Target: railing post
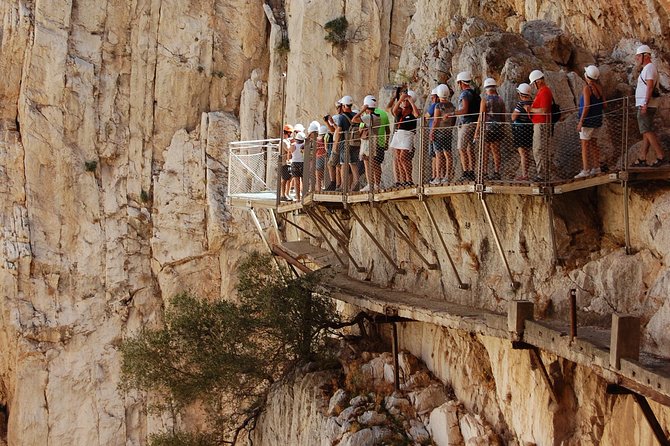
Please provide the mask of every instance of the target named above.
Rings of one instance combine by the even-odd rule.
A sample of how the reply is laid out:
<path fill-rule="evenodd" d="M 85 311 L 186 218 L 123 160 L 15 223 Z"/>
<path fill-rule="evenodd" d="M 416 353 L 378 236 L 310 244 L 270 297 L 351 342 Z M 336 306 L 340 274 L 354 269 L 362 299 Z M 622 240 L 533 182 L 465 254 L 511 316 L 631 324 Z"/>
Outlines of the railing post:
<path fill-rule="evenodd" d="M 424 162 L 425 157 L 424 136 L 424 119 L 425 119 L 422 115 L 418 120 L 417 130 L 419 133 L 419 162 L 418 160 L 419 168 L 419 179 L 417 183 L 418 187 L 419 195 L 421 195 L 423 191 L 424 177 Z"/>
<path fill-rule="evenodd" d="M 570 301 L 570 340 L 573 341 L 577 336 L 577 329 L 576 298 L 576 289 L 571 289 L 570 292 L 569 303 Z"/>

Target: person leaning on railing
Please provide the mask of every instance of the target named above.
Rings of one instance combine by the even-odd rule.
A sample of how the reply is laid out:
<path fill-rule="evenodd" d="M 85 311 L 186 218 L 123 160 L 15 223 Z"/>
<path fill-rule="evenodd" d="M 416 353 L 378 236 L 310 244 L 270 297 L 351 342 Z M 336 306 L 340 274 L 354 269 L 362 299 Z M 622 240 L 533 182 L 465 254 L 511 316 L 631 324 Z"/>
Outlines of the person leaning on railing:
<path fill-rule="evenodd" d="M 551 108 L 553 100 L 553 95 L 551 90 L 546 83 L 543 72 L 539 70 L 533 70 L 529 76 L 530 84 L 534 86 L 538 90 L 530 110 L 533 127 L 533 155 L 537 169 L 537 175 L 534 181 L 545 181 L 550 179 L 550 167 L 552 162 L 548 148 L 551 129 Z"/>
<path fill-rule="evenodd" d="M 497 82 L 492 78 L 487 78 L 484 82 L 484 88 L 485 94 L 480 104 L 479 117 L 474 135 L 480 135 L 480 128 L 483 119 L 485 124 L 484 141 L 484 147 L 482 163 L 482 173 L 485 179 L 494 180 L 501 180 L 501 166 L 500 143 L 504 137 L 504 129 L 501 124 L 504 120 L 506 109 L 504 101 L 497 93 Z M 487 175 L 488 167 L 488 159 L 489 153 L 493 156 L 494 171 L 492 175 Z"/>
<path fill-rule="evenodd" d="M 515 178 L 516 181 L 529 181 L 528 170 L 528 155 L 533 146 L 533 126 L 530 114 L 530 110 L 532 103 L 531 88 L 529 84 L 525 83 L 521 83 L 517 88 L 519 99 L 511 116 L 512 122 L 512 129 L 514 144 L 518 151 L 520 158 L 521 175 Z"/>
<path fill-rule="evenodd" d="M 634 167 L 648 167 L 646 160 L 650 144 L 656 153 L 656 160 L 650 167 L 657 167 L 665 164 L 664 152 L 660 145 L 654 129 L 654 118 L 658 105 L 660 93 L 658 89 L 659 77 L 656 67 L 651 61 L 651 50 L 649 46 L 642 45 L 636 49 L 636 67 L 642 70 L 637 78 L 637 84 L 635 92 L 635 98 L 637 110 L 637 117 L 639 129 L 643 139 L 638 158 L 632 165 Z"/>
<path fill-rule="evenodd" d="M 581 143 L 582 169 L 574 178 L 577 179 L 599 174 L 601 173 L 600 160 L 600 151 L 597 142 L 597 133 L 603 122 L 603 115 L 605 99 L 603 88 L 599 81 L 600 73 L 599 69 L 595 65 L 590 65 L 585 70 L 584 76 L 586 83 L 580 96 L 579 107 L 579 119 L 577 125 Z"/>
<path fill-rule="evenodd" d="M 474 135 L 476 123 L 480 105 L 480 99 L 470 84 L 472 80 L 470 72 L 464 71 L 457 74 L 456 84 L 460 91 L 458 102 L 458 109 L 454 112 L 453 116 L 457 116 L 458 132 L 458 148 L 463 171 L 460 181 L 475 181 L 475 176 L 474 167 L 475 163 L 474 152 Z"/>
<path fill-rule="evenodd" d="M 430 130 L 429 139 L 432 142 L 435 153 L 436 167 L 435 177 L 429 183 L 433 185 L 449 183 L 450 177 L 453 178 L 454 172 L 452 149 L 453 129 L 455 122 L 454 114 L 456 109 L 450 101 L 451 91 L 446 84 L 440 84 L 435 90 L 439 99 L 435 108 L 432 126 Z"/>
<path fill-rule="evenodd" d="M 434 117 L 436 105 L 439 101 L 439 98 L 437 94 L 437 87 L 432 90 L 426 102 L 428 105 L 423 115 L 424 119 L 427 119 L 429 132 L 432 133 L 432 129 L 434 124 Z M 438 159 L 434 147 L 434 141 L 429 137 L 428 146 L 428 156 L 431 161 L 431 177 L 429 181 L 430 184 L 435 184 L 439 183 L 439 179 L 440 177 L 438 169 Z"/>

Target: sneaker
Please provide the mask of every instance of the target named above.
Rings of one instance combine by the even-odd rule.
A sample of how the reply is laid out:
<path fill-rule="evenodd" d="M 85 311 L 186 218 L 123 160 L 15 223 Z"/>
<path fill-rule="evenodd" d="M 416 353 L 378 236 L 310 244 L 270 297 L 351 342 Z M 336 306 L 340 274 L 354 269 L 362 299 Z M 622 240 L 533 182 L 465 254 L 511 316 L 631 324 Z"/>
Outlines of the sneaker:
<path fill-rule="evenodd" d="M 521 176 L 517 176 L 515 179 L 515 181 L 524 182 L 529 181 L 529 177 L 527 176 L 523 176 L 523 175 Z"/>
<path fill-rule="evenodd" d="M 336 187 L 336 183 L 333 181 L 331 181 L 324 189 L 324 191 L 335 191 Z"/>
<path fill-rule="evenodd" d="M 472 181 L 474 181 L 476 180 L 475 173 L 474 171 L 468 171 L 467 174 L 467 178 Z"/>
<path fill-rule="evenodd" d="M 280 201 L 292 201 L 291 198 L 290 198 L 286 196 L 281 196 L 280 199 Z"/>
<path fill-rule="evenodd" d="M 601 173 L 601 169 L 602 168 L 599 167 L 591 169 L 590 174 L 591 175 L 599 175 Z"/>
<path fill-rule="evenodd" d="M 533 182 L 540 183 L 544 182 L 545 181 L 544 177 L 538 175 L 533 178 Z"/>
<path fill-rule="evenodd" d="M 638 159 L 633 163 L 632 162 L 631 167 L 648 167 L 646 160 L 642 160 Z"/>
<path fill-rule="evenodd" d="M 435 178 L 433 179 L 428 183 L 432 185 L 437 185 L 441 183 L 441 179 L 439 178 Z"/>
<path fill-rule="evenodd" d="M 366 186 L 360 189 L 360 192 L 369 192 L 370 190 L 370 184 L 367 184 Z"/>
<path fill-rule="evenodd" d="M 601 163 L 600 166 L 601 172 L 605 173 L 609 172 L 609 168 L 607 164 L 605 163 Z"/>
<path fill-rule="evenodd" d="M 383 190 L 382 184 L 377 184 L 379 185 L 374 185 L 374 190 L 380 191 Z"/>
<path fill-rule="evenodd" d="M 591 175 L 591 171 L 589 170 L 581 170 L 574 178 L 576 179 L 583 178 L 587 177 Z"/>
<path fill-rule="evenodd" d="M 666 160 L 664 159 L 659 159 L 657 158 L 654 163 L 651 164 L 650 167 L 659 167 L 665 164 L 666 162 Z"/>
<path fill-rule="evenodd" d="M 450 182 L 448 177 L 446 176 L 442 178 L 441 178 L 439 182 L 442 184 L 448 184 Z"/>

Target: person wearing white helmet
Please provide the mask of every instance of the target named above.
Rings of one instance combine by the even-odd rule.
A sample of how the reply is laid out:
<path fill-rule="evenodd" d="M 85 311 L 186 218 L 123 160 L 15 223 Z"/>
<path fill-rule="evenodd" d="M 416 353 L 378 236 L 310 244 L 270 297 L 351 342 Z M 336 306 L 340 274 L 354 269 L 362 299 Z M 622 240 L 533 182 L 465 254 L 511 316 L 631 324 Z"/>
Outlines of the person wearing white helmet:
<path fill-rule="evenodd" d="M 294 201 L 301 201 L 302 182 L 304 162 L 304 148 L 306 136 L 303 131 L 297 131 L 294 137 L 294 141 L 290 148 L 291 154 L 291 169 L 292 183 L 295 194 Z"/>
<path fill-rule="evenodd" d="M 598 68 L 593 65 L 586 67 L 584 75 L 586 83 L 580 96 L 577 129 L 579 133 L 581 144 L 582 170 L 574 177 L 577 179 L 599 174 L 601 173 L 600 160 L 600 153 L 596 138 L 598 129 L 602 126 L 603 120 L 603 114 L 605 98 L 603 88 L 599 81 L 600 73 Z"/>
<path fill-rule="evenodd" d="M 315 184 L 316 184 L 316 179 L 315 175 L 316 167 L 316 156 L 318 131 L 320 126 L 319 122 L 317 120 L 310 122 L 306 132 L 304 132 L 306 137 L 303 152 L 305 155 L 305 162 L 308 163 L 308 168 L 303 170 L 302 189 L 303 194 L 317 191 Z M 306 171 L 308 174 L 304 175 Z"/>
<path fill-rule="evenodd" d="M 537 170 L 535 181 L 545 181 L 550 179 L 550 167 L 553 163 L 548 149 L 551 132 L 551 111 L 553 100 L 553 93 L 546 83 L 544 73 L 536 69 L 531 72 L 529 76 L 530 83 L 538 90 L 530 109 L 533 125 L 533 155 Z"/>
<path fill-rule="evenodd" d="M 454 116 L 455 108 L 450 101 L 452 92 L 446 84 L 440 84 L 436 89 L 439 100 L 435 108 L 433 126 L 430 131 L 429 136 L 429 140 L 433 142 L 436 155 L 436 174 L 434 179 L 429 183 L 433 185 L 449 183 L 450 177 L 453 178 L 453 156 L 452 152 L 453 130 L 456 121 Z"/>
<path fill-rule="evenodd" d="M 328 133 L 328 129 L 326 125 L 319 125 L 316 143 L 315 160 L 315 177 L 316 181 L 315 186 L 315 192 L 320 192 L 323 187 L 324 170 L 326 165 L 327 145 L 326 136 Z"/>
<path fill-rule="evenodd" d="M 377 101 L 374 96 L 370 95 L 365 97 L 361 111 L 352 119 L 352 125 L 360 125 L 361 144 L 360 157 L 364 164 L 367 185 L 361 189 L 361 192 L 368 192 L 380 189 L 381 179 L 381 165 L 385 156 L 384 147 L 385 135 L 384 130 L 380 134 L 380 129 L 382 125 L 381 117 L 377 111 Z"/>
<path fill-rule="evenodd" d="M 352 186 L 357 185 L 359 178 L 358 162 L 359 156 L 360 141 L 351 141 L 349 137 L 349 131 L 351 127 L 351 120 L 355 114 L 351 109 L 353 102 L 351 96 L 345 95 L 338 101 L 341 105 L 341 112 L 333 118 L 335 125 L 335 129 L 333 141 L 333 151 L 339 155 L 339 164 L 336 168 L 337 183 L 340 189 L 346 191 L 351 190 Z M 349 184 L 344 184 L 345 173 L 344 169 L 350 169 L 351 174 L 349 180 Z"/>
<path fill-rule="evenodd" d="M 471 73 L 466 71 L 458 73 L 456 80 L 458 90 L 459 88 L 458 108 L 453 114 L 457 116 L 458 132 L 458 148 L 463 172 L 460 181 L 475 181 L 475 176 L 474 167 L 475 163 L 474 146 L 474 139 L 476 123 L 480 107 L 480 97 L 471 86 L 472 78 Z"/>
<path fill-rule="evenodd" d="M 514 180 L 524 182 L 529 180 L 528 173 L 528 155 L 533 143 L 533 125 L 531 120 L 530 111 L 532 103 L 531 88 L 529 84 L 525 83 L 520 83 L 516 89 L 519 99 L 512 113 L 512 130 L 514 145 L 517 148 L 520 158 L 521 175 L 517 176 Z"/>
<path fill-rule="evenodd" d="M 390 147 L 395 149 L 394 156 L 395 154 L 394 162 L 396 165 L 396 187 L 411 187 L 414 185 L 412 175 L 412 160 L 414 152 L 414 138 L 420 113 L 415 103 L 416 97 L 416 92 L 409 90 L 405 93 L 401 94 L 400 98 L 393 106 L 392 113 L 395 118 L 396 130 L 391 141 Z"/>
<path fill-rule="evenodd" d="M 437 95 L 437 87 L 432 90 L 427 102 L 429 104 L 424 113 L 424 118 L 428 120 L 428 126 L 429 132 L 432 130 L 434 122 L 435 105 L 440 101 Z M 428 143 L 428 155 L 431 160 L 431 177 L 428 183 L 434 184 L 439 175 L 437 167 L 437 162 L 436 153 L 434 147 L 434 141 L 429 138 Z"/>
<path fill-rule="evenodd" d="M 333 151 L 333 139 L 336 126 L 333 118 L 330 114 L 326 114 L 323 119 L 328 131 L 324 137 L 327 152 L 326 165 L 329 181 L 328 185 L 324 187 L 324 191 L 334 191 L 340 186 L 339 181 L 341 180 L 337 176 L 337 171 L 336 166 L 339 166 L 339 152 Z M 335 116 L 339 115 L 342 111 L 342 105 L 339 101 L 335 104 L 336 112 Z"/>
<path fill-rule="evenodd" d="M 659 75 L 656 66 L 651 61 L 651 50 L 649 46 L 642 45 L 637 48 L 635 58 L 636 64 L 636 68 L 641 71 L 637 79 L 637 83 L 635 93 L 635 97 L 639 130 L 642 135 L 642 142 L 639 154 L 637 160 L 631 165 L 634 167 L 647 167 L 647 156 L 650 144 L 656 153 L 656 159 L 651 165 L 651 167 L 657 167 L 662 165 L 666 162 L 664 152 L 659 143 L 653 124 L 659 100 L 657 99 L 660 95 L 658 88 L 659 80 Z"/>
<path fill-rule="evenodd" d="M 500 143 L 504 137 L 505 133 L 502 124 L 505 120 L 506 109 L 504 101 L 497 93 L 497 82 L 492 78 L 487 78 L 484 82 L 484 89 L 485 91 L 483 99 L 480 103 L 479 117 L 476 128 L 475 135 L 480 135 L 480 129 L 483 124 L 484 128 L 484 149 L 482 155 L 482 173 L 486 179 L 495 180 L 501 180 L 501 166 Z M 488 159 L 490 153 L 493 159 L 494 172 L 490 176 L 487 174 L 488 168 Z"/>

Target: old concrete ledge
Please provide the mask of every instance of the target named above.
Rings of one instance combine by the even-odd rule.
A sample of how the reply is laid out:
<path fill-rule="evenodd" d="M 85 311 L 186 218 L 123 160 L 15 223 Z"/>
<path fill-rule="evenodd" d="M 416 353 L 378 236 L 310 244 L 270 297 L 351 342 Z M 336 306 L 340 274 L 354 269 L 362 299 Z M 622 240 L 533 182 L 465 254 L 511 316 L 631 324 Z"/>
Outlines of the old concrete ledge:
<path fill-rule="evenodd" d="M 507 315 L 415 295 L 405 292 L 382 288 L 375 284 L 356 280 L 342 273 L 337 273 L 325 283 L 333 298 L 376 313 L 396 315 L 400 317 L 441 326 L 450 329 L 460 330 L 510 340 L 520 340 L 524 343 L 591 369 L 610 383 L 623 386 L 657 402 L 670 407 L 670 360 L 641 352 L 639 361 L 621 359 L 620 370 L 614 369 L 610 364 L 610 330 L 592 327 L 579 327 L 578 337 L 571 340 L 566 326 L 554 321 L 525 321 L 523 337 L 508 330 Z"/>

